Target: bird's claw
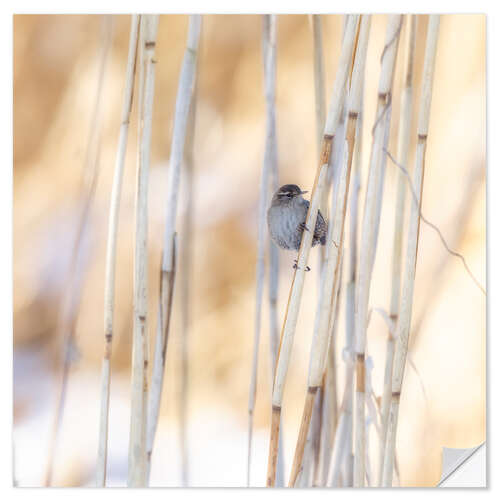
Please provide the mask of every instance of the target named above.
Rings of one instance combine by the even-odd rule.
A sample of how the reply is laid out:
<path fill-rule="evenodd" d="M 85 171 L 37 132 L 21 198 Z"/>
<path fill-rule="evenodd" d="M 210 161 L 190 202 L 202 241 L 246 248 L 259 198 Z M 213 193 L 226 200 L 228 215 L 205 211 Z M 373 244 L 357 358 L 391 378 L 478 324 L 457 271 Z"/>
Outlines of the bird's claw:
<path fill-rule="evenodd" d="M 303 232 L 304 230 L 309 232 L 309 229 L 307 227 L 305 222 L 303 222 L 299 224 L 299 227 Z"/>
<path fill-rule="evenodd" d="M 297 263 L 298 265 L 298 262 L 296 258 L 294 261 L 293 269 L 299 269 Z M 310 271 L 310 267 L 308 266 L 307 265 L 305 270 L 306 272 Z"/>

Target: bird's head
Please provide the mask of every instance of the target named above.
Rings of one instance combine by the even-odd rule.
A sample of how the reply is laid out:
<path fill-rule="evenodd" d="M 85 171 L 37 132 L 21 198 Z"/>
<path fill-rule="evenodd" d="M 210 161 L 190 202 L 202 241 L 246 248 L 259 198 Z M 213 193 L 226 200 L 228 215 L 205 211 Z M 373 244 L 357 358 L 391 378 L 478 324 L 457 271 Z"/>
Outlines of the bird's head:
<path fill-rule="evenodd" d="M 274 197 L 277 201 L 285 201 L 290 200 L 296 197 L 299 197 L 309 191 L 302 191 L 297 185 L 291 184 L 287 184 L 280 187 L 276 193 Z"/>

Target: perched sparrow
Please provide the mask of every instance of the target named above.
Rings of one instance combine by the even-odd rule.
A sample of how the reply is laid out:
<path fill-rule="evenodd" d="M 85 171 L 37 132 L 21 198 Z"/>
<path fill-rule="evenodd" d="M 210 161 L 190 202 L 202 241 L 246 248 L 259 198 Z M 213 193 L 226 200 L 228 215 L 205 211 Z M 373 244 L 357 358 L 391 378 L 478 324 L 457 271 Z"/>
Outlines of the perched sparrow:
<path fill-rule="evenodd" d="M 284 249 L 299 251 L 303 229 L 309 230 L 305 225 L 309 205 L 309 201 L 304 199 L 302 195 L 308 191 L 303 191 L 296 185 L 290 183 L 279 188 L 277 192 L 273 195 L 272 201 L 267 213 L 267 219 L 269 232 L 273 241 L 280 247 Z M 319 209 L 312 244 L 313 246 L 319 243 L 325 246 L 326 242 L 327 225 Z"/>

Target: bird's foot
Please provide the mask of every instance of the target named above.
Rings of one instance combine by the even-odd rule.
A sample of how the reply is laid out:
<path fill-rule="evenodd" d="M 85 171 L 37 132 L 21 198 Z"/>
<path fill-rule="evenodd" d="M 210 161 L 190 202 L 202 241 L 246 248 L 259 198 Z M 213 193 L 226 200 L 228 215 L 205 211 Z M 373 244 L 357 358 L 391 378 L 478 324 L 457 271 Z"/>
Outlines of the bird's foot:
<path fill-rule="evenodd" d="M 294 261 L 293 269 L 299 269 L 298 266 L 298 262 L 296 258 Z M 306 272 L 310 271 L 310 267 L 308 266 L 307 265 L 305 270 Z"/>
<path fill-rule="evenodd" d="M 305 231 L 304 230 L 309 232 L 309 229 L 307 227 L 305 222 L 303 222 L 299 224 L 299 228 L 301 231 Z"/>

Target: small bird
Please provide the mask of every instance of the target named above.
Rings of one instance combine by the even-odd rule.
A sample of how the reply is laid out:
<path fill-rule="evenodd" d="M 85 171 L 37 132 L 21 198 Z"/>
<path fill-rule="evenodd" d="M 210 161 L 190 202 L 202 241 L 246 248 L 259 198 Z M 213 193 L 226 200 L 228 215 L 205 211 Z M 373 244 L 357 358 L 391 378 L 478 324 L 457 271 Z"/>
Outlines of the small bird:
<path fill-rule="evenodd" d="M 280 248 L 298 251 L 300 246 L 303 230 L 310 230 L 306 226 L 306 218 L 310 202 L 301 196 L 308 191 L 302 191 L 297 185 L 291 184 L 287 184 L 280 187 L 273 196 L 272 201 L 267 213 L 267 219 L 269 231 L 271 238 Z M 312 247 L 317 244 L 326 245 L 327 225 L 319 209 L 312 243 Z"/>

